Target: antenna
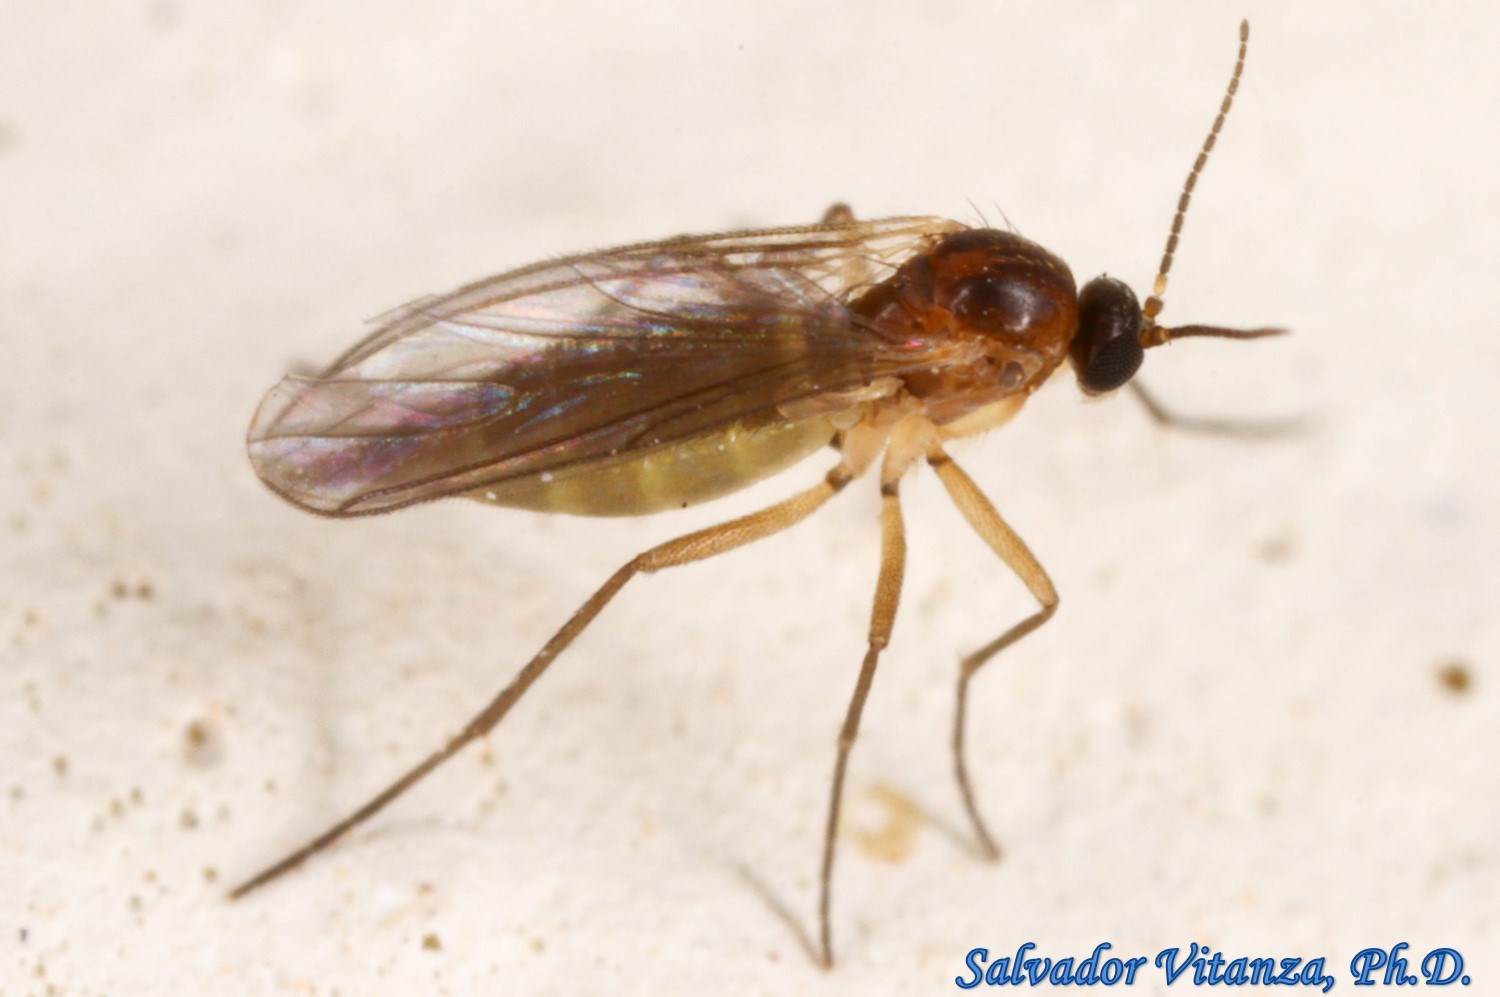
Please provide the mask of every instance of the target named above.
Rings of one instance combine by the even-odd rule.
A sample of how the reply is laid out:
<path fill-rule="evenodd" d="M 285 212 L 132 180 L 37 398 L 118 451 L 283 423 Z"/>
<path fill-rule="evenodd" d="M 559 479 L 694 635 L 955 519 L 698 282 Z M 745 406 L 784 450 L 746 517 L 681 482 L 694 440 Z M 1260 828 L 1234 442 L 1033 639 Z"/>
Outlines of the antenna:
<path fill-rule="evenodd" d="M 1217 114 L 1182 189 L 1170 231 L 1151 293 L 1142 309 L 1148 330 L 1156 330 L 1155 318 L 1162 310 L 1164 293 L 1186 213 L 1199 177 L 1222 129 L 1233 102 L 1244 69 L 1249 33 L 1248 20 L 1242 20 L 1239 31 L 1239 50 L 1232 74 Z M 1143 343 L 1156 338 L 1143 329 Z"/>

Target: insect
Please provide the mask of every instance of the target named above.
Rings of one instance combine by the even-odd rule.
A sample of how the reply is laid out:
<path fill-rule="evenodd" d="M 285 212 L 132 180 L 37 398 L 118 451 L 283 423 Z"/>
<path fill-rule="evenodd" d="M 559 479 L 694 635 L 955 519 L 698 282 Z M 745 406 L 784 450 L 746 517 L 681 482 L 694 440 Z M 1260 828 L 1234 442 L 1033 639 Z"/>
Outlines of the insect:
<path fill-rule="evenodd" d="M 838 460 L 819 483 L 768 508 L 658 544 L 620 567 L 460 732 L 352 814 L 232 891 L 238 898 L 287 872 L 367 820 L 468 744 L 488 733 L 633 577 L 719 555 L 792 527 L 878 464 L 882 553 L 866 650 L 838 739 L 822 845 L 818 913 L 820 959 L 832 964 L 830 906 L 835 843 L 846 769 L 871 683 L 896 616 L 906 553 L 899 489 L 903 477 L 922 461 L 931 467 L 970 526 L 1030 590 L 1040 608 L 960 662 L 952 737 L 953 763 L 961 800 L 985 854 L 999 855 L 975 801 L 964 748 L 968 685 L 984 663 L 1052 618 L 1059 596 L 1033 553 L 945 449 L 948 442 L 1001 426 L 1066 360 L 1086 394 L 1106 394 L 1130 383 L 1147 349 L 1187 337 L 1258 338 L 1284 330 L 1159 325 L 1168 275 L 1193 190 L 1230 109 L 1244 66 L 1249 24 L 1241 23 L 1237 59 L 1219 110 L 1183 188 L 1153 289 L 1143 306 L 1124 282 L 1100 276 L 1078 290 L 1063 260 L 1017 234 L 925 216 L 859 220 L 840 204 L 815 225 L 679 237 L 542 262 L 405 305 L 317 377 L 288 376 L 266 395 L 248 433 L 249 456 L 260 479 L 295 506 L 333 518 L 379 514 L 440 497 L 461 496 L 501 506 L 596 516 L 644 514 L 696 503 L 737 490 L 831 445 Z M 1174 418 L 1141 393 L 1160 422 Z"/>

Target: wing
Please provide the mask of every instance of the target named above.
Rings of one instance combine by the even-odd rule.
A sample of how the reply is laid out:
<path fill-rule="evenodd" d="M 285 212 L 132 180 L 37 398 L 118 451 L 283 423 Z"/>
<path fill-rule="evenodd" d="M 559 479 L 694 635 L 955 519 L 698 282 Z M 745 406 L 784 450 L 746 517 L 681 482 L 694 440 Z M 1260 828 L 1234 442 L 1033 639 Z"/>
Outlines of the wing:
<path fill-rule="evenodd" d="M 250 459 L 264 483 L 296 505 L 328 515 L 368 514 L 688 439 L 734 423 L 782 418 L 782 407 L 861 387 L 878 378 L 936 363 L 934 347 L 880 328 L 848 309 L 852 296 L 961 223 L 917 217 L 695 236 L 639 244 L 533 265 L 405 306 L 381 318 L 377 329 L 316 377 L 287 376 L 263 400 L 247 436 Z"/>

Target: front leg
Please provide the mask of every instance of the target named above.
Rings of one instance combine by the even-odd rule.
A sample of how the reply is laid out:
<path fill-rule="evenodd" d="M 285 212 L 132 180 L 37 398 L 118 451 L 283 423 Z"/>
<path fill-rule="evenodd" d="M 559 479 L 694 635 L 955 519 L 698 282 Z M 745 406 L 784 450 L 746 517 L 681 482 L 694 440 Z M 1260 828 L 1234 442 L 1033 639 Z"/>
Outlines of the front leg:
<path fill-rule="evenodd" d="M 963 801 L 985 855 L 992 860 L 999 857 L 1000 851 L 986 827 L 976 805 L 965 759 L 965 722 L 968 685 L 974 674 L 998 653 L 1040 627 L 1055 614 L 1059 599 L 1051 580 L 1024 542 L 1005 521 L 970 477 L 939 448 L 933 447 L 926 457 L 954 503 L 971 527 L 1024 583 L 1041 606 L 1039 610 L 1011 627 L 994 640 L 962 660 L 958 682 L 952 744 L 956 777 Z"/>

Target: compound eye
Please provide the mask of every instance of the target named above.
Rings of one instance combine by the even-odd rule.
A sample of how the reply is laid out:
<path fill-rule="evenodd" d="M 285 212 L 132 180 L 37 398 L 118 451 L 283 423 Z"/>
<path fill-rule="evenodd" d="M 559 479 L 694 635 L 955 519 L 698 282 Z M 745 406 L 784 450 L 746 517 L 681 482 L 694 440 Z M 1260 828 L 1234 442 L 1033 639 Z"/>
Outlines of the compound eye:
<path fill-rule="evenodd" d="M 1092 395 L 1115 390 L 1128 382 L 1141 365 L 1144 352 L 1139 340 L 1142 317 L 1138 301 L 1129 287 L 1122 282 L 1108 277 L 1099 277 L 1086 284 L 1078 297 L 1079 321 L 1078 331 L 1070 347 L 1070 356 L 1082 390 Z"/>

